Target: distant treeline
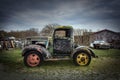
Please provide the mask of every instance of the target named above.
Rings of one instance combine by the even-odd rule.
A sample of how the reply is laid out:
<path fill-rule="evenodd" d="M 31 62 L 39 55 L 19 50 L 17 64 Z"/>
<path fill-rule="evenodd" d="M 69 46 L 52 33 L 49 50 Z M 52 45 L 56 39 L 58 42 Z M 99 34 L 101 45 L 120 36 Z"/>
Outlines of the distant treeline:
<path fill-rule="evenodd" d="M 38 36 L 39 34 L 39 33 L 38 29 L 34 28 L 30 28 L 29 30 L 16 31 L 12 31 L 8 32 L 3 30 L 0 30 L 0 38 L 9 37 L 14 36 L 16 38 L 25 38 L 29 36 Z"/>
<path fill-rule="evenodd" d="M 31 28 L 27 30 L 17 31 L 12 31 L 8 32 L 3 30 L 0 30 L 0 38 L 11 37 L 12 36 L 16 38 L 25 38 L 29 36 L 29 37 L 32 36 L 41 36 L 39 35 L 44 36 L 51 36 L 52 33 L 54 29 L 54 27 L 59 26 L 58 24 L 47 24 L 47 26 L 46 24 L 44 28 L 43 26 L 43 28 L 40 32 L 39 29 L 35 28 Z"/>
<path fill-rule="evenodd" d="M 60 26 L 59 24 L 47 24 L 46 26 L 45 24 L 45 28 L 44 26 L 40 32 L 37 28 L 31 28 L 27 30 L 19 31 L 13 31 L 7 32 L 3 30 L 0 30 L 0 38 L 9 37 L 14 36 L 12 37 L 19 38 L 25 38 L 29 36 L 29 37 L 32 36 L 52 36 L 53 31 L 55 27 Z M 92 30 L 91 29 L 87 30 L 89 29 L 74 29 L 74 35 L 76 36 L 80 35 L 78 36 L 83 35 L 88 35 L 92 33 Z"/>

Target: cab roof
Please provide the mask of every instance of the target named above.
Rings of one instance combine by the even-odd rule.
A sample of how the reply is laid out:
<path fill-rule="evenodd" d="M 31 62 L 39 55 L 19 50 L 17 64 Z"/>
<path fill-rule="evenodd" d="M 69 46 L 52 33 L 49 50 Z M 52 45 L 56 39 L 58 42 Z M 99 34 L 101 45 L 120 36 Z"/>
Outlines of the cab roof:
<path fill-rule="evenodd" d="M 54 29 L 73 29 L 73 27 L 71 26 L 58 26 Z"/>

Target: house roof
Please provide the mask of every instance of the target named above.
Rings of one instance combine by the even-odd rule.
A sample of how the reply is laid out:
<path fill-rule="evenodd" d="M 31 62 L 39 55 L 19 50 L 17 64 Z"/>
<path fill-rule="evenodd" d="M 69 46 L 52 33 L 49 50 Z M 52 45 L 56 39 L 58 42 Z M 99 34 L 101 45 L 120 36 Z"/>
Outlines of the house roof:
<path fill-rule="evenodd" d="M 120 33 L 119 32 L 115 32 L 107 29 L 105 29 L 92 33 L 95 34 L 99 34 L 97 33 L 106 32 L 104 31 L 109 32 L 119 35 Z"/>

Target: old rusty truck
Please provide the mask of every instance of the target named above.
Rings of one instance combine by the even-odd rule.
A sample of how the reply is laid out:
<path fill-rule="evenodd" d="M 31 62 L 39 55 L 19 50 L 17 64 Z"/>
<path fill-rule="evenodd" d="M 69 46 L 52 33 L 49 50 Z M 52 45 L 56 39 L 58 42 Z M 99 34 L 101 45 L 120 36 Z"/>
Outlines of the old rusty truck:
<path fill-rule="evenodd" d="M 29 45 L 24 48 L 22 52 L 22 55 L 24 60 L 23 60 L 25 65 L 30 67 L 34 67 L 39 66 L 45 61 L 56 60 L 69 60 L 67 59 L 73 60 L 73 63 L 78 66 L 86 66 L 90 64 L 92 56 L 94 59 L 96 56 L 92 49 L 88 48 L 89 47 L 80 46 L 76 46 L 74 42 L 74 38 L 73 27 L 71 26 L 60 26 L 56 28 L 55 28 L 53 32 L 53 34 L 51 38 L 49 37 L 43 37 L 45 36 L 40 37 L 38 41 L 34 41 L 31 43 L 35 43 L 30 45 Z"/>

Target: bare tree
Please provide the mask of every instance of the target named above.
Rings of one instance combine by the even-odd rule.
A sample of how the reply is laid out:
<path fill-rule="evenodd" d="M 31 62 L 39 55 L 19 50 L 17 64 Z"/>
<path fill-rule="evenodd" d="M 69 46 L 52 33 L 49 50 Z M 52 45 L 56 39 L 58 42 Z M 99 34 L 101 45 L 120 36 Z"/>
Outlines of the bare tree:
<path fill-rule="evenodd" d="M 75 35 L 76 33 L 75 38 L 75 42 L 81 45 L 89 45 L 90 40 L 89 42 L 90 39 L 90 35 L 92 32 L 92 30 L 82 29 L 78 29 L 74 30 Z"/>
<path fill-rule="evenodd" d="M 55 24 L 49 24 L 47 25 L 41 30 L 40 35 L 45 36 L 52 36 L 53 31 L 55 27 L 59 26 L 61 25 Z"/>

